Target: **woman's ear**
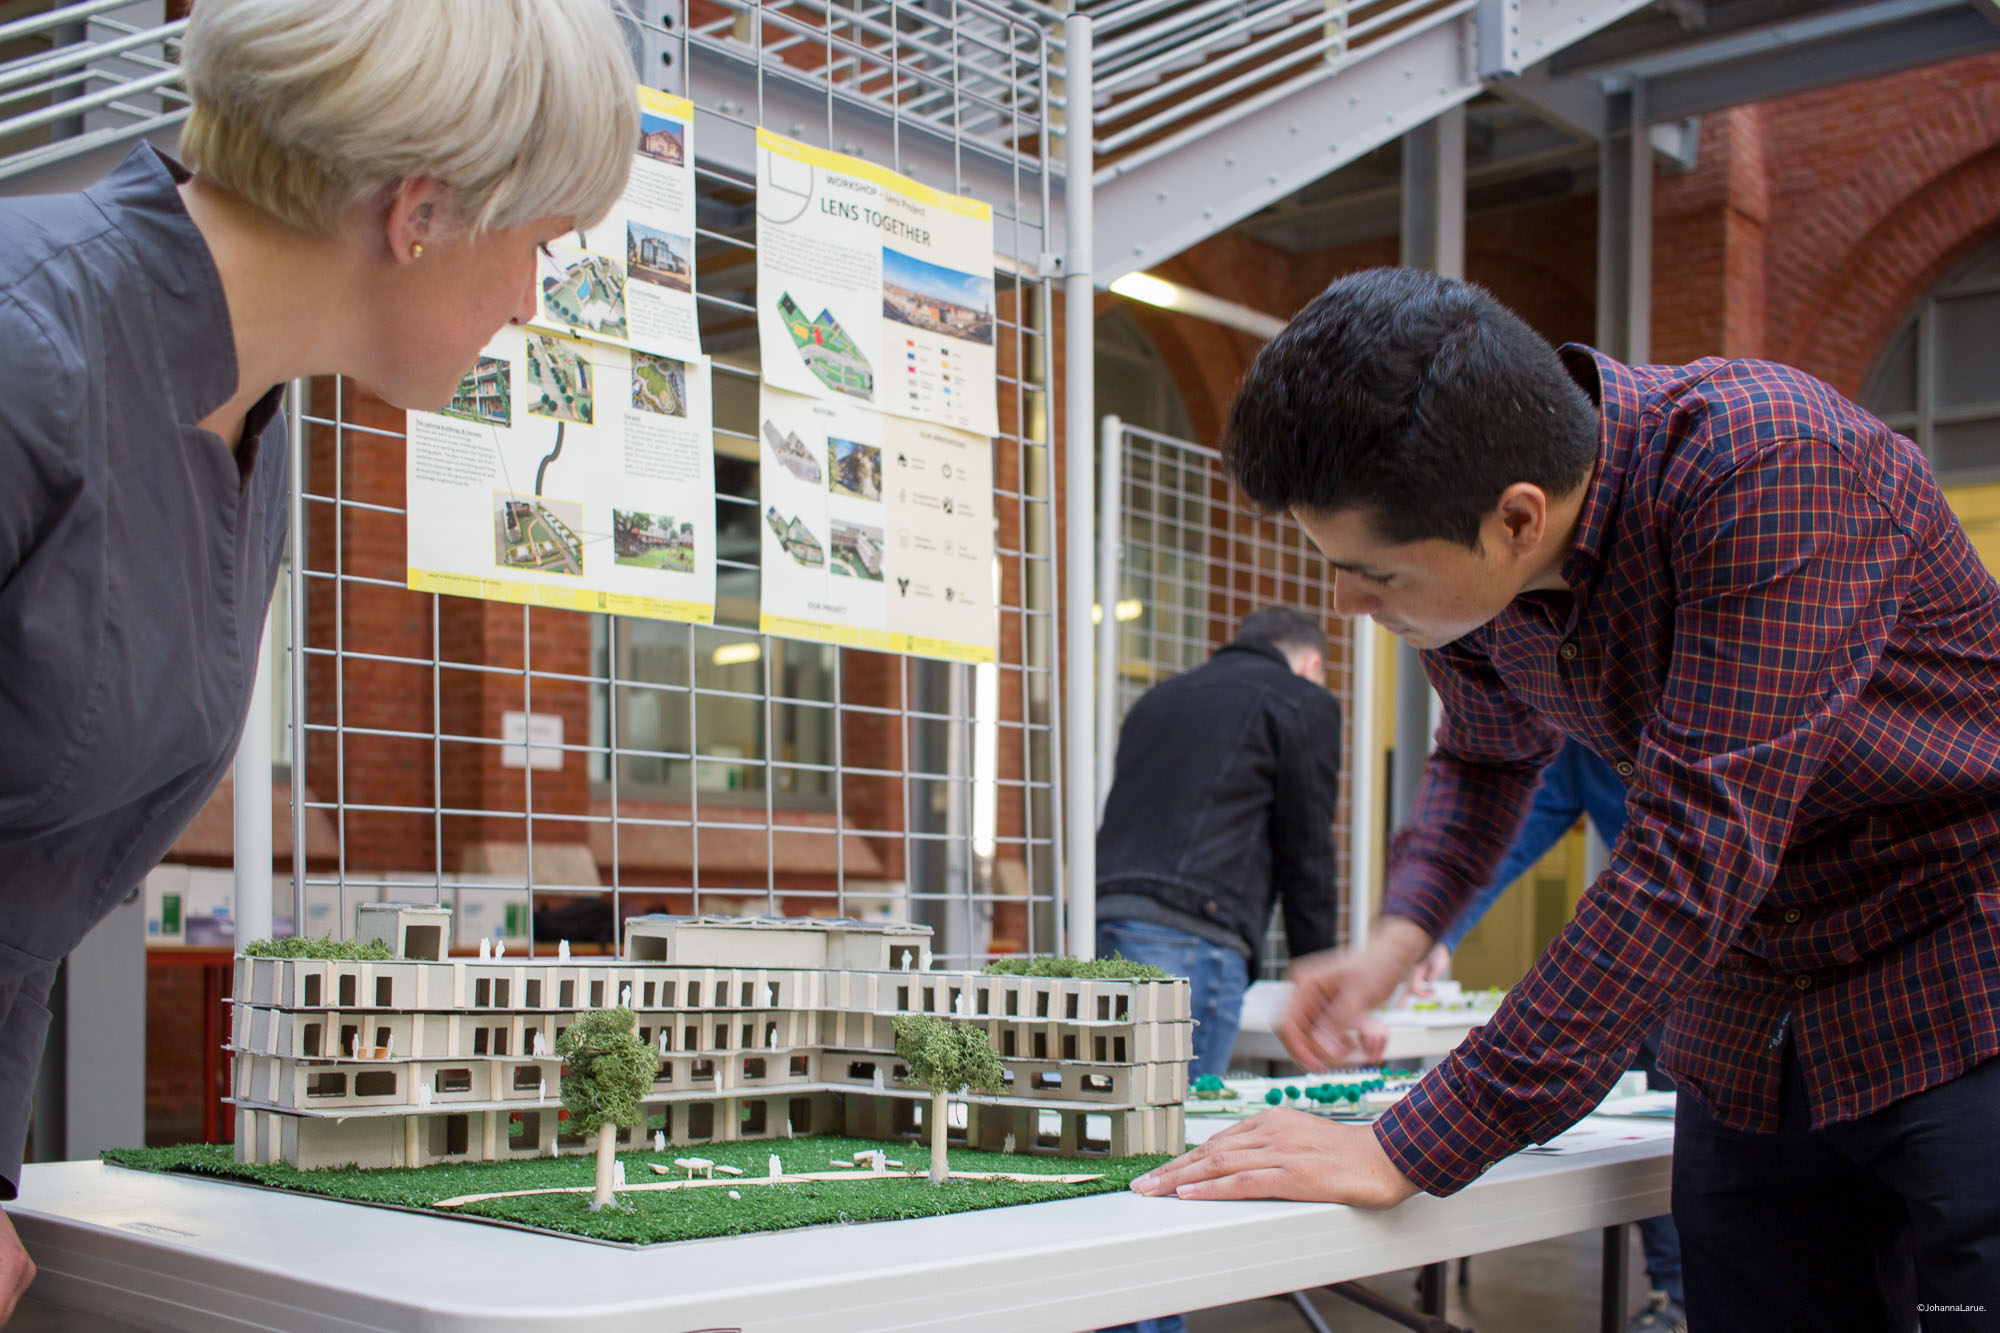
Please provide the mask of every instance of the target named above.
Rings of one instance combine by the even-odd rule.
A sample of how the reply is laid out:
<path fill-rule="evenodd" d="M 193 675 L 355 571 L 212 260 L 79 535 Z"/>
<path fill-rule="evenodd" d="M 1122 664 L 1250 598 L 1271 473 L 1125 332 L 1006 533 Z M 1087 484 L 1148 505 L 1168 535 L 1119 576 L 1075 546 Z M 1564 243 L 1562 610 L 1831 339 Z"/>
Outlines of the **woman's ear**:
<path fill-rule="evenodd" d="M 382 220 L 384 242 L 393 262 L 414 262 L 422 258 L 424 246 L 435 243 L 438 217 L 441 212 L 446 188 L 435 176 L 405 178 L 393 187 Z"/>

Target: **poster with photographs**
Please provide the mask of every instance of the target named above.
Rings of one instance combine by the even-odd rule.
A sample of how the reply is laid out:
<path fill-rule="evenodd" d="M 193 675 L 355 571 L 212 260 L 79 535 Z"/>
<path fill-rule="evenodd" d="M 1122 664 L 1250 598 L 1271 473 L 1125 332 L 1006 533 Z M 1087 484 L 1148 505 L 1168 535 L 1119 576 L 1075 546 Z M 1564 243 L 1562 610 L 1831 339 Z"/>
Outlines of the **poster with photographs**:
<path fill-rule="evenodd" d="M 408 587 L 422 591 L 662 619 L 712 623 L 715 603 L 715 508 L 709 365 L 701 358 L 677 358 L 511 325 L 495 336 L 442 411 L 407 414 Z"/>
<path fill-rule="evenodd" d="M 551 242 L 538 260 L 537 282 L 540 300 L 533 327 L 667 356 L 686 357 L 700 354 L 694 287 L 695 184 L 692 135 L 693 107 L 685 98 L 641 87 L 640 137 L 626 189 L 607 217 L 588 229 Z"/>
<path fill-rule="evenodd" d="M 988 435 L 998 432 L 992 210 L 982 201 L 944 193 L 864 160 L 815 148 L 762 129 L 758 130 L 757 315 L 763 380 L 777 388 Z"/>
<path fill-rule="evenodd" d="M 994 661 L 997 650 L 997 618 L 992 595 L 993 539 L 991 442 L 982 435 L 881 415 L 840 399 L 798 396 L 766 386 L 760 394 L 759 443 L 763 517 L 761 629 L 767 633 L 966 661 Z"/>

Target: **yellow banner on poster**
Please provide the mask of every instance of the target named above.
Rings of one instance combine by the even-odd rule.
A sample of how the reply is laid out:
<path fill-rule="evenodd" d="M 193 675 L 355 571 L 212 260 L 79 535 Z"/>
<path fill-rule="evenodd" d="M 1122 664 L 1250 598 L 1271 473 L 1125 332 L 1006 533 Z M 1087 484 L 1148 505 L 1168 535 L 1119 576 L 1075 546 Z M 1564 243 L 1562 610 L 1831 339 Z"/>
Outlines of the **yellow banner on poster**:
<path fill-rule="evenodd" d="M 561 587 L 411 568 L 407 573 L 406 586 L 412 590 L 516 604 L 644 618 L 713 624 L 714 605 L 602 591 L 583 587 Z"/>
<path fill-rule="evenodd" d="M 970 663 L 991 663 L 997 659 L 994 650 L 987 645 L 956 643 L 928 637 L 828 623 L 766 613 L 760 616 L 759 632 L 780 637 Z"/>

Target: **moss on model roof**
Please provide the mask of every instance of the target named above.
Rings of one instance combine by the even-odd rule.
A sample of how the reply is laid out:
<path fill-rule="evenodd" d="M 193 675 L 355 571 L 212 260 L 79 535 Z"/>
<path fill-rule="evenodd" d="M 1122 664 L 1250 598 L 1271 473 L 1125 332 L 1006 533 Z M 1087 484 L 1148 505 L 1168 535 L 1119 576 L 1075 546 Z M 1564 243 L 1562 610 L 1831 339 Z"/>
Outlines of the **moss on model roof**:
<path fill-rule="evenodd" d="M 316 939 L 295 936 L 275 939 L 260 939 L 247 944 L 239 951 L 246 956 L 367 961 L 390 961 L 396 956 L 382 940 L 356 941 L 334 940 L 329 936 Z"/>
<path fill-rule="evenodd" d="M 1170 978 L 1170 974 L 1155 966 L 1133 961 L 1114 954 L 1111 958 L 1089 959 L 1071 956 L 1026 958 L 1014 957 L 996 959 L 982 970 L 988 974 L 1056 978 L 1112 979 L 1149 980 Z"/>

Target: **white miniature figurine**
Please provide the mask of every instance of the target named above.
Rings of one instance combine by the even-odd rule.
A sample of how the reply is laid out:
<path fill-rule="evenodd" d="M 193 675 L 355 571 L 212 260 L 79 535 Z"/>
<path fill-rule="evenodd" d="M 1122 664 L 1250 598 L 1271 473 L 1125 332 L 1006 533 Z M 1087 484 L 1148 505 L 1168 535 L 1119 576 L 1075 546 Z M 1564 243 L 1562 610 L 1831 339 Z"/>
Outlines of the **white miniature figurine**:
<path fill-rule="evenodd" d="M 497 959 L 505 956 L 506 950 L 506 942 L 504 938 L 496 938 L 494 945 L 494 957 Z"/>
<path fill-rule="evenodd" d="M 570 961 L 570 947 L 568 939 L 561 939 L 558 945 L 558 957 L 559 961 L 566 962 Z"/>
<path fill-rule="evenodd" d="M 533 1055 L 538 1058 L 545 1058 L 548 1054 L 547 1050 L 546 1035 L 544 1031 L 536 1028 L 533 1039 Z"/>
<path fill-rule="evenodd" d="M 389 1036 L 385 1050 L 387 1059 L 393 1060 L 395 1051 L 393 1031 Z"/>
<path fill-rule="evenodd" d="M 481 960 L 491 959 L 491 950 L 492 942 L 489 938 L 482 937 L 479 942 L 479 950 L 478 955 Z"/>
<path fill-rule="evenodd" d="M 768 1155 L 767 1171 L 768 1179 L 775 1181 L 779 1180 L 783 1174 L 783 1168 L 779 1157 L 775 1154 Z"/>
<path fill-rule="evenodd" d="M 417 1086 L 417 1104 L 421 1107 L 429 1106 L 432 1100 L 430 1084 L 419 1082 Z"/>
<path fill-rule="evenodd" d="M 1004 1138 L 1002 1149 L 1003 1154 L 1013 1154 L 1016 1150 L 1016 1139 L 1013 1132 L 1009 1131 Z"/>
<path fill-rule="evenodd" d="M 661 1055 L 669 1055 L 669 1028 L 662 1026 L 659 1033 L 658 1044 L 658 1050 Z"/>
<path fill-rule="evenodd" d="M 613 1186 L 614 1190 L 626 1189 L 627 1185 L 625 1162 L 618 1160 L 613 1161 Z"/>
<path fill-rule="evenodd" d="M 873 1087 L 876 1092 L 884 1092 L 886 1088 L 884 1073 L 878 1066 L 873 1073 Z"/>
<path fill-rule="evenodd" d="M 886 1172 L 887 1167 L 886 1153 L 879 1150 L 871 1150 L 861 1155 L 869 1170 L 878 1173 Z"/>
<path fill-rule="evenodd" d="M 546 1076 L 544 1075 L 539 1079 L 538 1094 L 538 1100 L 547 1101 L 547 1083 Z"/>
<path fill-rule="evenodd" d="M 969 1015 L 969 996 L 962 990 L 957 997 L 952 1010 L 956 1016 L 965 1017 Z"/>
<path fill-rule="evenodd" d="M 656 1130 L 654 1134 L 654 1150 L 657 1152 L 664 1152 L 666 1148 L 666 1137 L 663 1130 Z"/>
<path fill-rule="evenodd" d="M 620 1003 L 621 1007 L 630 1008 L 632 1003 L 632 991 L 629 983 L 621 987 L 620 996 Z"/>

